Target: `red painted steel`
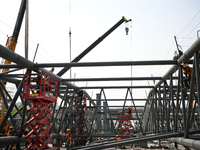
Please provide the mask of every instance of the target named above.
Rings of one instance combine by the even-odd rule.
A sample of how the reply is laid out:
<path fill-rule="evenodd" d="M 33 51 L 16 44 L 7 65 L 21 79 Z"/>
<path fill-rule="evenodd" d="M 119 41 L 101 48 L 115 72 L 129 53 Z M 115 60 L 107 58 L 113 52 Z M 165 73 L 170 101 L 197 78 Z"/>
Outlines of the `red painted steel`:
<path fill-rule="evenodd" d="M 26 135 L 25 139 L 31 143 L 27 146 L 27 150 L 32 149 L 49 149 L 48 143 L 49 143 L 52 137 L 49 133 L 50 128 L 54 125 L 50 123 L 49 119 L 53 114 L 53 112 L 49 109 L 52 104 L 57 102 L 57 81 L 53 78 L 45 74 L 39 73 L 37 74 L 26 74 L 24 75 L 23 88 L 23 98 L 26 100 L 30 101 L 33 105 L 26 111 L 29 112 L 32 116 L 32 118 L 26 122 L 26 126 L 27 125 L 31 128 L 30 132 Z"/>
<path fill-rule="evenodd" d="M 133 115 L 125 112 L 124 113 L 123 115 L 122 113 L 122 117 L 120 122 L 119 123 L 119 131 L 118 132 L 119 134 L 128 135 L 133 131 L 131 131 L 132 129 L 132 124 L 130 120 L 131 120 L 132 116 Z M 116 116 L 120 119 L 122 111 L 123 110 L 118 110 L 118 115 Z"/>

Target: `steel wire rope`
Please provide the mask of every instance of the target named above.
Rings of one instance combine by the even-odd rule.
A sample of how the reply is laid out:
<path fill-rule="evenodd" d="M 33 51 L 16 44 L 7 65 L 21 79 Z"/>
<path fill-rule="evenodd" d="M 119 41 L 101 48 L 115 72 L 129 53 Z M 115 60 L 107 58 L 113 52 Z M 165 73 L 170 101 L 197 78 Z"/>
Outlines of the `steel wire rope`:
<path fill-rule="evenodd" d="M 181 36 L 179 35 L 182 34 L 184 30 L 185 31 L 186 28 L 190 25 L 200 12 L 200 9 L 199 9 L 192 19 L 188 22 L 188 23 L 184 28 L 184 29 L 180 31 L 182 32 L 179 32 L 177 36 Z M 188 39 L 190 38 L 188 38 L 195 29 L 200 23 L 200 20 L 191 31 L 183 38 L 181 39 L 184 39 L 180 42 L 181 44 L 185 42 L 187 38 Z M 186 43 L 187 43 L 187 42 L 186 41 Z"/>
<path fill-rule="evenodd" d="M 181 32 L 178 33 L 178 37 L 184 30 L 185 32 L 185 30 L 192 22 L 197 16 L 200 12 L 200 8 L 195 15 L 189 22 L 181 31 Z M 195 29 L 200 23 L 200 20 L 195 27 L 188 33 L 186 37 L 188 37 Z M 173 47 L 174 43 L 173 41 L 171 45 L 171 46 L 165 58 L 167 58 L 171 51 Z M 161 74 L 164 70 L 166 66 L 161 66 L 162 68 L 159 74 Z M 183 43 L 184 39 L 182 42 L 179 43 Z M 159 70 L 160 70 L 160 68 L 156 69 Z M 157 70 L 156 72 L 158 72 Z"/>
<path fill-rule="evenodd" d="M 13 28 L 3 21 L 1 19 L 0 22 L 6 26 L 11 29 L 13 29 Z"/>
<path fill-rule="evenodd" d="M 178 36 L 187 28 L 196 17 L 199 13 L 200 12 L 200 8 L 197 13 L 195 15 L 189 22 L 177 35 Z"/>

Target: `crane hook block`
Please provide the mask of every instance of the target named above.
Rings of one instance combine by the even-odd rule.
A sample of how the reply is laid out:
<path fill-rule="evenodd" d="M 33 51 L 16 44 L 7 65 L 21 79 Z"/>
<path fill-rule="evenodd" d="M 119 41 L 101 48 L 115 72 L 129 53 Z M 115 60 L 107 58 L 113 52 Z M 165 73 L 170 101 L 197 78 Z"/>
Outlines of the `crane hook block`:
<path fill-rule="evenodd" d="M 127 35 L 128 35 L 129 29 L 128 27 L 125 28 L 126 34 Z"/>

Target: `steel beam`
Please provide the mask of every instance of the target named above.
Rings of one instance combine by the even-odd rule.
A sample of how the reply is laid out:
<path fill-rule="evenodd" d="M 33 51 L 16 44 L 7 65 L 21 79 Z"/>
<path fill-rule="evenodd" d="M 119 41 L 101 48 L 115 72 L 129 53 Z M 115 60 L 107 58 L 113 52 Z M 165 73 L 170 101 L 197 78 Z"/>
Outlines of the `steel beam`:
<path fill-rule="evenodd" d="M 137 80 L 135 81 L 142 80 L 160 80 L 163 78 L 159 77 L 120 77 L 116 78 L 83 78 L 69 79 L 63 79 L 63 81 L 68 81 L 69 83 L 69 81 L 73 82 L 86 81 L 125 81 L 129 80 L 127 81 L 133 80 Z"/>
<path fill-rule="evenodd" d="M 95 47 L 102 41 L 111 33 L 124 22 L 128 22 L 132 20 L 126 20 L 125 17 L 121 17 L 123 18 L 121 19 L 112 27 L 105 33 L 94 42 L 86 49 L 78 56 L 71 62 L 78 62 L 80 60 L 86 55 Z M 61 76 L 64 74 L 64 73 L 70 69 L 70 67 L 66 67 L 64 68 L 56 75 Z"/>
<path fill-rule="evenodd" d="M 134 65 L 133 66 L 143 65 L 147 66 L 145 65 L 173 65 L 177 64 L 177 61 L 171 60 L 151 60 L 149 61 L 122 61 L 116 62 L 118 61 L 114 62 L 82 62 L 76 63 L 78 62 L 64 63 L 46 63 L 42 64 L 42 63 L 36 65 L 36 67 L 64 67 L 62 66 L 67 67 L 89 67 L 106 66 L 130 66 Z"/>
<path fill-rule="evenodd" d="M 69 63 L 45 63 L 35 64 L 35 67 L 36 69 L 46 67 L 44 68 L 53 67 L 92 67 L 109 66 L 138 66 L 143 65 L 147 66 L 151 65 L 173 65 L 177 64 L 177 61 L 171 60 L 151 60 L 147 61 L 126 61 L 102 62 L 81 62 L 77 63 L 73 62 Z M 3 68 L 18 68 L 22 69 L 23 67 L 19 65 L 11 64 L 4 65 L 6 64 L 2 65 L 0 65 L 0 69 Z M 193 64 L 191 63 L 194 61 L 190 60 L 188 62 L 189 64 Z"/>
<path fill-rule="evenodd" d="M 79 87 L 82 89 L 118 89 L 129 88 L 140 89 L 143 88 L 141 89 L 146 88 L 152 88 L 155 86 L 98 86 L 100 87 L 97 86 L 95 87 Z"/>
<path fill-rule="evenodd" d="M 189 139 L 187 138 L 175 137 L 177 138 L 169 138 L 168 140 L 171 142 L 175 143 L 188 147 L 198 150 L 200 149 L 200 140 Z"/>

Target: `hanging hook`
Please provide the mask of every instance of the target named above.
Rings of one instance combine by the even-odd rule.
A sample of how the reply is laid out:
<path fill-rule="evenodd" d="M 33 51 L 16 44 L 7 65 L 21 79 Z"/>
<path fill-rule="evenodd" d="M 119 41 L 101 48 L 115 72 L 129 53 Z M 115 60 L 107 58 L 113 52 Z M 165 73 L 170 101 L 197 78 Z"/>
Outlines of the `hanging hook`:
<path fill-rule="evenodd" d="M 126 34 L 127 35 L 128 35 L 129 29 L 128 27 L 125 28 Z"/>

